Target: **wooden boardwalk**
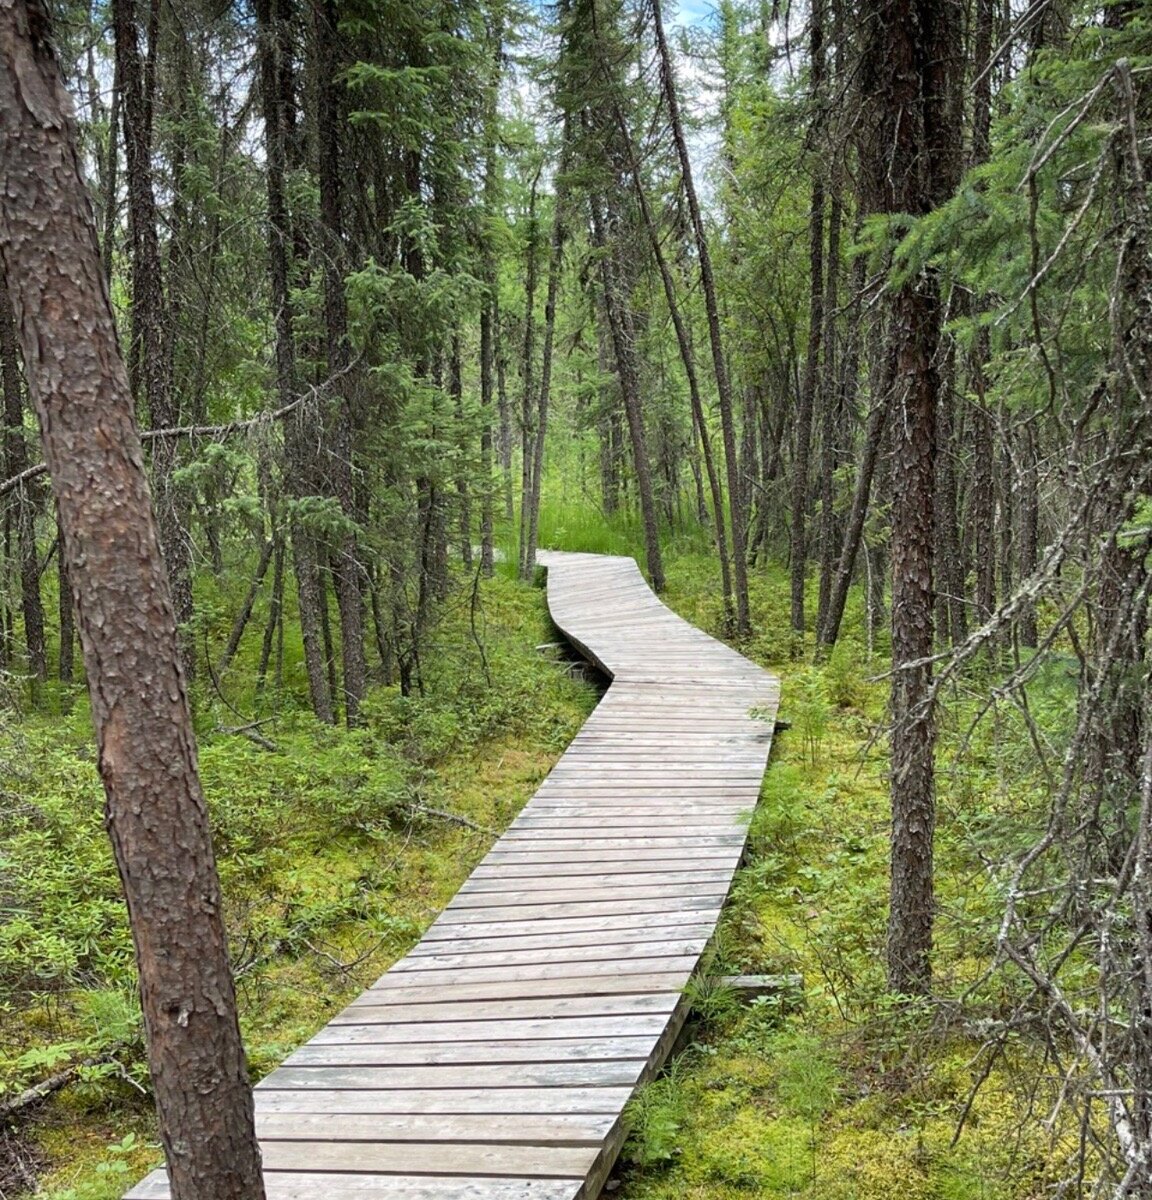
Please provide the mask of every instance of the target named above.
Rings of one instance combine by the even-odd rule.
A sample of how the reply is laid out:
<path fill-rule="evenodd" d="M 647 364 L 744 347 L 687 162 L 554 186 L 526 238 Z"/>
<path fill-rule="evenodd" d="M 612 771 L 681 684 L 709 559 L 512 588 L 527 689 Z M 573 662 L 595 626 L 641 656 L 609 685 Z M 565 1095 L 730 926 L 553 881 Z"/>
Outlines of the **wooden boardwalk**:
<path fill-rule="evenodd" d="M 661 1068 L 687 1011 L 682 991 L 710 938 L 743 851 L 747 815 L 755 804 L 768 755 L 778 690 L 775 678 L 673 614 L 650 591 L 632 559 L 548 552 L 548 602 L 555 622 L 575 646 L 614 679 L 606 695 L 535 795 L 414 949 L 256 1088 L 256 1117 L 271 1200 L 595 1200 L 624 1140 L 621 1113 L 634 1088 Z M 166 1176 L 157 1170 L 128 1194 L 129 1200 L 159 1200 L 169 1195 Z M 752 707 L 765 709 L 770 721 L 749 718 Z"/>

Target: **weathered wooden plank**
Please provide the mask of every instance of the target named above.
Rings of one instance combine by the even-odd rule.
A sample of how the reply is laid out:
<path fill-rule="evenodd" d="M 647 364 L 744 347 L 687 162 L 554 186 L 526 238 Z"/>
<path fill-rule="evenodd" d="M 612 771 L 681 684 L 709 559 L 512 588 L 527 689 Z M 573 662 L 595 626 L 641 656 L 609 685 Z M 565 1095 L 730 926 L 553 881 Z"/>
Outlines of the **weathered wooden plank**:
<path fill-rule="evenodd" d="M 451 1145 L 416 1143 L 372 1143 L 317 1141 L 264 1141 L 261 1146 L 265 1172 L 286 1171 L 360 1173 L 402 1173 L 433 1172 L 443 1175 L 566 1178 L 582 1176 L 591 1168 L 599 1152 L 599 1147 L 527 1146 L 475 1143 Z"/>
<path fill-rule="evenodd" d="M 423 985 L 445 987 L 455 983 L 512 982 L 540 981 L 567 978 L 585 979 L 601 975 L 623 976 L 637 974 L 682 972 L 689 973 L 694 969 L 699 955 L 636 957 L 615 963 L 569 961 L 550 964 L 534 964 L 460 968 L 440 971 L 417 967 L 401 973 L 390 972 L 377 981 L 370 990 L 378 992 Z"/>
<path fill-rule="evenodd" d="M 470 1042 L 519 1041 L 562 1038 L 566 1039 L 650 1036 L 657 1038 L 667 1022 L 667 1012 L 658 1011 L 648 1014 L 584 1017 L 516 1018 L 436 1022 L 329 1024 L 309 1042 L 309 1046 L 348 1044 L 466 1041 Z"/>
<path fill-rule="evenodd" d="M 694 936 L 661 941 L 603 942 L 582 946 L 495 948 L 488 942 L 486 948 L 461 949 L 457 943 L 450 944 L 453 953 L 440 955 L 411 955 L 394 966 L 389 973 L 402 975 L 421 970 L 440 970 L 461 967 L 495 966 L 610 961 L 636 956 L 647 958 L 700 956 L 711 937 L 710 932 Z"/>
<path fill-rule="evenodd" d="M 334 1089 L 343 1090 L 362 1088 L 372 1090 L 425 1090 L 439 1088 L 475 1088 L 507 1086 L 511 1078 L 521 1087 L 633 1087 L 644 1068 L 644 1060 L 618 1060 L 610 1062 L 588 1062 L 521 1064 L 511 1073 L 506 1066 L 465 1064 L 391 1067 L 330 1067 L 298 1066 L 277 1068 L 258 1086 L 278 1090 Z"/>
<path fill-rule="evenodd" d="M 662 911 L 649 914 L 622 914 L 551 920 L 544 926 L 534 920 L 491 921 L 479 918 L 474 921 L 440 924 L 439 919 L 427 930 L 423 939 L 412 952 L 444 953 L 446 948 L 440 943 L 462 939 L 534 936 L 551 937 L 577 933 L 608 933 L 615 930 L 649 930 L 656 929 L 685 931 L 709 924 L 708 918 L 690 913 L 669 913 Z"/>
<path fill-rule="evenodd" d="M 502 893 L 512 891 L 523 891 L 535 894 L 586 888 L 593 889 L 634 889 L 683 884 L 730 883 L 731 873 L 722 869 L 701 869 L 695 870 L 670 864 L 666 870 L 661 869 L 612 875 L 603 873 L 603 867 L 598 874 L 580 874 L 562 870 L 548 876 L 516 874 L 507 870 L 497 871 L 474 877 L 459 891 L 459 895 Z"/>
<path fill-rule="evenodd" d="M 325 1045 L 309 1042 L 285 1059 L 285 1067 L 379 1067 L 515 1064 L 575 1064 L 641 1060 L 649 1052 L 653 1039 L 648 1033 L 631 1037 L 511 1040 L 477 1042 L 447 1041 L 415 1044 L 390 1042 Z"/>
<path fill-rule="evenodd" d="M 714 930 L 708 923 L 690 926 L 654 927 L 648 930 L 596 931 L 580 931 L 565 934 L 537 933 L 519 937 L 509 936 L 453 939 L 448 943 L 441 941 L 419 943 L 402 963 L 434 957 L 438 962 L 443 956 L 469 956 L 480 954 L 502 953 L 511 950 L 537 950 L 561 952 L 571 951 L 574 959 L 584 950 L 598 951 L 607 945 L 616 957 L 642 951 L 644 947 L 653 943 L 686 942 L 708 942 Z"/>
<path fill-rule="evenodd" d="M 364 1001 L 364 994 L 334 1018 L 328 1027 L 346 1024 L 406 1024 L 419 1021 L 429 1028 L 441 1022 L 467 1022 L 500 1019 L 532 1020 L 553 1018 L 657 1014 L 668 1016 L 680 998 L 673 993 L 657 994 L 634 994 L 489 1001 L 449 1001 L 416 1006 L 396 1003 L 378 1004 Z"/>
<path fill-rule="evenodd" d="M 409 1142 L 421 1142 L 426 1144 L 483 1142 L 501 1145 L 522 1145 L 599 1146 L 610 1133 L 619 1116 L 615 1113 L 534 1114 L 529 1122 L 520 1114 L 415 1114 L 397 1115 L 298 1113 L 260 1111 L 256 1116 L 257 1134 L 263 1140 Z"/>
<path fill-rule="evenodd" d="M 541 921 L 578 916 L 614 915 L 665 912 L 688 912 L 707 911 L 717 918 L 723 895 L 656 897 L 645 899 L 614 899 L 552 903 L 530 903 L 526 901 L 509 905 L 478 908 L 450 905 L 438 920 L 443 924 L 466 923 L 481 915 L 488 920 L 536 919 Z"/>
<path fill-rule="evenodd" d="M 504 1086 L 475 1088 L 397 1089 L 329 1089 L 319 1088 L 279 1090 L 261 1086 L 255 1090 L 256 1113 L 379 1114 L 411 1115 L 468 1114 L 510 1114 L 520 1118 L 535 1115 L 594 1115 L 614 1117 L 622 1110 L 631 1093 L 630 1086 L 612 1087 L 549 1086 L 535 1087 Z"/>
<path fill-rule="evenodd" d="M 378 1004 L 382 1002 L 416 1004 L 447 1001 L 516 1000 L 535 998 L 590 997 L 622 993 L 680 992 L 689 975 L 683 970 L 651 969 L 643 974 L 620 972 L 610 975 L 463 982 L 459 980 L 427 982 L 429 975 L 410 986 L 391 985 L 387 988 L 376 987 L 363 994 L 364 1003 Z M 669 960 L 659 960 L 662 965 Z"/>
<path fill-rule="evenodd" d="M 523 889 L 512 884 L 494 891 L 481 889 L 458 892 L 449 905 L 452 910 L 477 909 L 511 905 L 529 907 L 537 907 L 578 902 L 614 901 L 617 897 L 637 901 L 655 898 L 677 898 L 723 897 L 728 889 L 728 881 L 705 880 L 700 882 L 642 883 L 628 887 L 590 883 L 581 887 L 564 886 L 554 889 Z"/>
<path fill-rule="evenodd" d="M 276 1172 L 265 1170 L 265 1183 L 268 1200 L 574 1200 L 582 1194 L 583 1179 L 552 1180 L 491 1176 L 483 1179 L 404 1174 L 380 1175 L 333 1172 Z M 157 1170 L 128 1193 L 124 1200 L 172 1200 L 165 1172 Z"/>

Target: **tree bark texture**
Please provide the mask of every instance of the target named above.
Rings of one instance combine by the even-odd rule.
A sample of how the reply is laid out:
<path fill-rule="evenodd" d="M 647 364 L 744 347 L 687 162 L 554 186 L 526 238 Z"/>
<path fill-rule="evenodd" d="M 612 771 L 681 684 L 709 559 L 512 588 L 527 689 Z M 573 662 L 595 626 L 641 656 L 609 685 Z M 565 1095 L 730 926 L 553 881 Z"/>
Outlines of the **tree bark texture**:
<path fill-rule="evenodd" d="M 892 542 L 892 820 L 891 871 L 887 963 L 889 988 L 898 993 L 925 993 L 930 987 L 934 907 L 933 844 L 935 820 L 935 721 L 930 696 L 933 643 L 933 568 L 937 408 L 939 389 L 938 353 L 943 320 L 938 279 L 927 269 L 899 286 L 891 297 L 890 343 L 894 366 L 891 397 L 894 422 Z M 920 215 L 931 211 L 954 191 L 960 174 L 960 81 L 963 47 L 963 7 L 955 0 L 871 0 L 861 7 L 863 46 L 860 74 L 863 108 L 861 158 L 866 206 L 879 213 Z"/>
<path fill-rule="evenodd" d="M 241 1044 L 215 865 L 180 657 L 177 626 L 154 520 L 129 383 L 119 349 L 92 213 L 81 170 L 69 100 L 48 37 L 48 16 L 38 2 L 0 0 L 0 264 L 12 283 L 18 331 L 58 508 L 86 666 L 110 835 L 124 887 L 136 951 L 150 1066 L 174 1200 L 262 1200 L 264 1194 L 244 1052 Z"/>

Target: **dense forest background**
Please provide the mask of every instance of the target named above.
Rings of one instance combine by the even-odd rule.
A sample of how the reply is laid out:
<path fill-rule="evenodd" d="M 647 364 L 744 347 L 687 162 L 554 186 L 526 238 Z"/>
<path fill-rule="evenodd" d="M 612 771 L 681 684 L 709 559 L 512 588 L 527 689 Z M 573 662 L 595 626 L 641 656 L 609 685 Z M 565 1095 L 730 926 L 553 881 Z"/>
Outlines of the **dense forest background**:
<path fill-rule="evenodd" d="M 784 675 L 786 732 L 751 828 L 751 852 L 713 956 L 712 969 L 802 973 L 804 989 L 742 1009 L 704 976 L 694 1044 L 636 1103 L 622 1196 L 1007 1197 L 1152 1195 L 1152 752 L 1146 653 L 1152 543 L 1152 250 L 1146 161 L 1152 129 L 1152 7 L 1134 0 L 721 2 L 704 13 L 655 1 L 353 0 L 114 0 L 55 6 L 53 35 L 73 94 L 107 282 L 119 317 L 199 736 L 252 1070 L 264 1072 L 412 942 L 576 731 L 596 692 L 556 658 L 533 568 L 536 546 L 634 553 L 670 605 Z M 156 1159 L 130 936 L 103 825 L 73 608 L 6 280 L 0 275 L 2 446 L 0 581 L 0 1196 L 116 1197 Z"/>

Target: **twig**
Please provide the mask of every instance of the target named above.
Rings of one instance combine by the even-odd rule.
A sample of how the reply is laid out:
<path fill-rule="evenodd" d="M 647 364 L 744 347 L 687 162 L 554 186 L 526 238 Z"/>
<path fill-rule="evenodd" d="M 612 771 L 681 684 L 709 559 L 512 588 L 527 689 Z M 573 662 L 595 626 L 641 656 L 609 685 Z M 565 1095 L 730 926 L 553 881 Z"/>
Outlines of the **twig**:
<path fill-rule="evenodd" d="M 256 721 L 246 725 L 232 727 L 221 725 L 217 725 L 214 732 L 222 734 L 240 736 L 246 738 L 267 751 L 274 753 L 279 753 L 279 747 L 274 743 L 257 732 L 258 727 L 276 718 L 267 718 L 260 721 Z"/>
<path fill-rule="evenodd" d="M 477 824 L 470 819 L 460 814 L 434 808 L 421 804 L 409 805 L 409 812 L 415 816 L 425 816 L 443 820 L 461 825 L 474 831 L 494 836 L 496 831 L 488 827 Z"/>

